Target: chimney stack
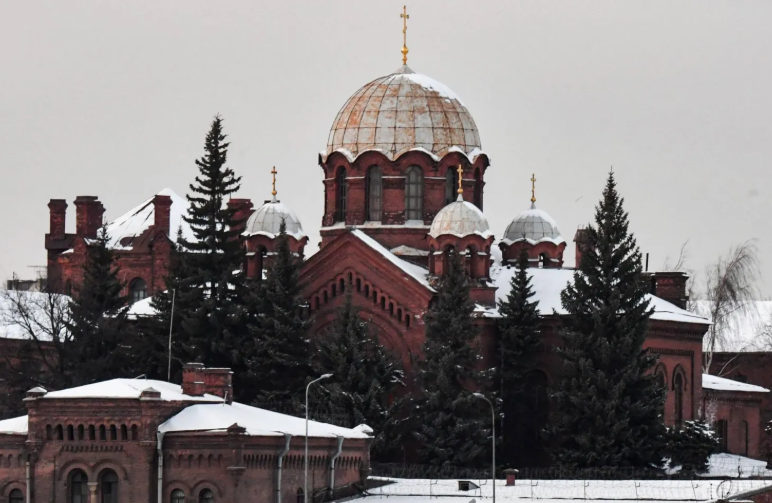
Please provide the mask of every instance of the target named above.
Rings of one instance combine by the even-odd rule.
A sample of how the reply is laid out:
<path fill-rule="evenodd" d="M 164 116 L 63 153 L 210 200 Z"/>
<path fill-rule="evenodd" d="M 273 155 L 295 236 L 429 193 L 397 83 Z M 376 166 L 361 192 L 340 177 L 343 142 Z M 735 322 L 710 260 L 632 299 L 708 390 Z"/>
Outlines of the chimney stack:
<path fill-rule="evenodd" d="M 575 264 L 576 270 L 580 268 L 583 255 L 587 253 L 591 247 L 589 229 L 581 227 L 578 228 L 574 237 L 574 242 L 576 243 L 575 260 Z"/>
<path fill-rule="evenodd" d="M 236 220 L 240 221 L 239 232 L 243 231 L 249 218 L 253 211 L 253 204 L 250 199 L 240 198 L 232 198 L 227 203 L 227 207 L 230 209 L 235 211 L 234 216 Z"/>
<path fill-rule="evenodd" d="M 170 208 L 172 204 L 171 196 L 165 195 L 156 195 L 153 200 L 154 210 L 154 228 L 156 233 L 165 233 L 166 235 L 170 235 Z"/>
<path fill-rule="evenodd" d="M 76 235 L 88 238 L 96 238 L 98 231 L 102 224 L 102 217 L 104 212 L 104 208 L 102 204 L 96 196 L 77 196 L 74 202 L 76 209 Z"/>
<path fill-rule="evenodd" d="M 685 309 L 688 299 L 686 288 L 688 277 L 684 272 L 654 272 L 646 274 L 650 277 L 651 283 L 651 294 L 673 304 L 682 309 Z"/>
<path fill-rule="evenodd" d="M 52 240 L 63 240 L 65 237 L 66 211 L 68 205 L 64 199 L 51 199 L 48 204 L 50 220 L 49 237 Z"/>
<path fill-rule="evenodd" d="M 203 364 L 199 363 L 186 363 L 183 368 L 183 374 L 182 393 L 193 396 L 202 396 L 205 394 L 211 394 L 225 399 L 226 403 L 232 403 L 233 399 L 232 376 L 232 371 L 227 368 L 205 368 Z"/>

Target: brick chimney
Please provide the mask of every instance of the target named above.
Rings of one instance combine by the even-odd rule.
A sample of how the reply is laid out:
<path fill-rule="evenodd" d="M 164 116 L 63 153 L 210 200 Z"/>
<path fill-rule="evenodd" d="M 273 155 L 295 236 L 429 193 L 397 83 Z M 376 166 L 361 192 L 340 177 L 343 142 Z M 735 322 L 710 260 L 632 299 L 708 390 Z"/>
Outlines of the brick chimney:
<path fill-rule="evenodd" d="M 589 250 L 590 246 L 590 238 L 589 229 L 580 227 L 577 230 L 573 240 L 576 244 L 575 255 L 575 266 L 578 270 L 581 264 L 582 256 Z"/>
<path fill-rule="evenodd" d="M 172 204 L 171 196 L 165 195 L 156 195 L 153 200 L 154 210 L 154 228 L 157 233 L 164 233 L 169 236 L 170 228 L 170 208 Z"/>
<path fill-rule="evenodd" d="M 63 240 L 65 237 L 66 210 L 68 205 L 64 199 L 51 199 L 48 204 L 50 220 L 49 237 L 52 240 Z"/>
<path fill-rule="evenodd" d="M 199 363 L 186 363 L 183 368 L 183 372 L 182 393 L 193 396 L 202 396 L 207 393 L 218 396 L 225 399 L 227 403 L 232 403 L 233 398 L 232 377 L 232 371 L 227 368 L 205 368 L 203 364 Z"/>
<path fill-rule="evenodd" d="M 102 217 L 104 212 L 104 208 L 102 204 L 96 196 L 77 196 L 74 202 L 76 209 L 76 235 L 89 238 L 96 238 L 97 232 L 102 224 Z"/>
<path fill-rule="evenodd" d="M 232 198 L 227 203 L 227 207 L 232 210 L 236 210 L 234 215 L 235 219 L 241 221 L 241 225 L 239 227 L 239 232 L 243 231 L 244 228 L 248 219 L 251 215 L 253 211 L 253 204 L 250 199 L 238 198 Z"/>
<path fill-rule="evenodd" d="M 651 294 L 656 296 L 673 304 L 682 309 L 685 309 L 688 299 L 686 288 L 688 277 L 684 272 L 654 272 L 648 273 L 651 283 Z"/>

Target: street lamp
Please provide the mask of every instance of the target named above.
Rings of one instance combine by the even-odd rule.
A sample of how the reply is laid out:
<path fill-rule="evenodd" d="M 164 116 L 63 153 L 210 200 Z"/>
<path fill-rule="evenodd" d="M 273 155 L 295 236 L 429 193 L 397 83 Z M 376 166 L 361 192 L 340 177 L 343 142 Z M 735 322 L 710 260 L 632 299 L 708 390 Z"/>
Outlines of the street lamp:
<path fill-rule="evenodd" d="M 481 393 L 473 393 L 473 396 L 485 400 L 489 404 L 491 409 L 492 425 L 492 486 L 493 488 L 492 493 L 493 503 L 495 503 L 496 499 L 496 489 L 495 484 L 496 480 L 495 476 L 496 470 L 496 457 L 495 453 L 496 449 L 495 418 L 495 409 L 491 401 Z"/>
<path fill-rule="evenodd" d="M 308 503 L 308 435 L 309 413 L 309 390 L 312 384 L 325 379 L 332 377 L 332 374 L 325 374 L 307 384 L 305 398 L 305 445 L 304 468 L 304 503 Z"/>

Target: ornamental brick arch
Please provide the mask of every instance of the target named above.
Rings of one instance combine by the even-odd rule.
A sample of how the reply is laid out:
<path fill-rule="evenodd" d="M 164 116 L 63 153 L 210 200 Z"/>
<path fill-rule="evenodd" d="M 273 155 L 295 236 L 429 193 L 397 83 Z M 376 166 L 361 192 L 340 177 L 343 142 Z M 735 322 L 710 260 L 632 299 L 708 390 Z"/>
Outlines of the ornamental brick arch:
<path fill-rule="evenodd" d="M 192 486 L 190 494 L 197 499 L 199 494 L 202 490 L 208 489 L 212 491 L 219 497 L 223 497 L 224 493 L 219 485 L 213 481 L 209 479 L 205 479 L 196 483 L 196 484 Z"/>
<path fill-rule="evenodd" d="M 67 462 L 60 467 L 57 479 L 58 481 L 67 480 L 74 470 L 80 470 L 85 473 L 89 481 L 96 481 L 96 475 L 86 461 L 82 458 L 78 458 Z"/>
<path fill-rule="evenodd" d="M 126 482 L 130 482 L 130 480 L 128 472 L 123 466 L 118 464 L 111 460 L 102 460 L 92 465 L 92 472 L 98 476 L 106 470 L 112 470 L 119 476 L 121 480 Z"/>
<path fill-rule="evenodd" d="M 15 490 L 20 490 L 26 497 L 26 482 L 21 479 L 17 479 L 4 484 L 0 489 L 0 497 L 6 500 L 10 497 L 10 493 Z"/>

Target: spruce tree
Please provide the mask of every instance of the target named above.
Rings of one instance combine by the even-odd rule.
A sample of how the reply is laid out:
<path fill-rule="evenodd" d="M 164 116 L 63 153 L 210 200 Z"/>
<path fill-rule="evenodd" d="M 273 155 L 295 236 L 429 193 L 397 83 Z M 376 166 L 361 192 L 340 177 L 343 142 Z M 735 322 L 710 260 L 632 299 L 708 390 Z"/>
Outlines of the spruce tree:
<path fill-rule="evenodd" d="M 277 407 L 284 412 L 300 414 L 303 410 L 305 385 L 314 374 L 311 364 L 312 349 L 307 332 L 313 320 L 304 319 L 303 314 L 306 303 L 300 293 L 299 275 L 300 261 L 290 250 L 285 222 L 282 221 L 271 264 L 266 273 L 266 279 L 255 284 L 250 295 L 252 311 L 257 315 L 250 325 L 254 350 L 250 352 L 248 363 L 250 370 L 250 379 L 257 384 L 252 395 L 248 399 L 258 405 L 266 407 Z"/>
<path fill-rule="evenodd" d="M 114 262 L 113 251 L 108 247 L 109 237 L 104 225 L 95 240 L 88 246 L 83 271 L 83 277 L 69 305 L 70 311 L 67 326 L 69 333 L 70 347 L 67 353 L 72 357 L 63 364 L 70 368 L 64 370 L 63 375 L 69 376 L 69 386 L 75 386 L 122 376 L 127 364 L 126 342 L 128 342 L 129 326 L 126 320 L 127 298 L 122 295 L 123 285 L 119 279 L 119 271 Z"/>
<path fill-rule="evenodd" d="M 331 404 L 333 412 L 343 415 L 349 428 L 364 423 L 373 429 L 375 437 L 371 445 L 372 458 L 377 461 L 385 461 L 395 446 L 394 440 L 399 421 L 394 417 L 398 402 L 393 395 L 399 388 L 404 387 L 404 373 L 398 360 L 380 344 L 377 335 L 369 330 L 367 322 L 361 319 L 352 304 L 352 286 L 349 282 L 346 292 L 344 307 L 339 310 L 332 328 L 317 342 L 316 367 L 319 374 L 329 373 L 334 374 L 328 384 L 324 383 L 325 402 Z"/>
<path fill-rule="evenodd" d="M 184 220 L 190 227 L 195 239 L 180 239 L 180 268 L 185 274 L 179 277 L 180 284 L 175 301 L 175 312 L 179 309 L 180 321 L 178 339 L 184 357 L 212 366 L 232 368 L 234 374 L 234 388 L 237 394 L 246 391 L 242 383 L 246 370 L 243 350 L 249 339 L 245 315 L 246 280 L 241 270 L 245 255 L 241 233 L 243 222 L 237 218 L 235 209 L 227 207 L 226 200 L 240 188 L 240 180 L 226 164 L 228 145 L 220 116 L 215 116 L 205 140 L 205 153 L 196 163 L 199 171 L 187 197 L 190 204 Z"/>
<path fill-rule="evenodd" d="M 705 421 L 685 421 L 681 428 L 668 428 L 667 435 L 667 444 L 664 455 L 670 459 L 669 467 L 673 469 L 680 466 L 680 473 L 692 476 L 706 472 L 709 467 L 710 455 L 720 452 L 720 444 L 715 434 Z"/>
<path fill-rule="evenodd" d="M 448 272 L 438 282 L 437 298 L 425 316 L 426 330 L 426 340 L 424 346 L 424 358 L 420 371 L 420 380 L 423 389 L 420 397 L 416 401 L 414 416 L 419 422 L 414 433 L 419 443 L 419 453 L 424 463 L 439 466 L 477 467 L 484 466 L 488 459 L 491 429 L 488 405 L 468 391 L 479 387 L 484 376 L 478 368 L 481 358 L 475 342 L 478 332 L 473 320 L 474 303 L 470 298 L 470 287 L 460 253 L 450 252 Z"/>
<path fill-rule="evenodd" d="M 562 345 L 559 352 L 564 361 L 564 374 L 555 391 L 553 429 L 560 446 L 556 452 L 557 460 L 563 465 L 578 467 L 639 467 L 660 466 L 663 457 L 662 446 L 664 430 L 662 415 L 665 393 L 650 371 L 658 358 L 643 348 L 649 318 L 653 310 L 646 299 L 647 289 L 642 277 L 641 255 L 633 235 L 628 232 L 628 215 L 623 208 L 623 201 L 617 193 L 614 175 L 610 173 L 600 202 L 595 211 L 595 225 L 588 228 L 590 246 L 583 255 L 573 281 L 561 294 L 562 304 L 567 313 L 561 333 Z"/>
<path fill-rule="evenodd" d="M 505 300 L 499 301 L 500 362 L 499 366 L 500 392 L 503 414 L 502 429 L 503 445 L 502 454 L 504 463 L 513 466 L 536 466 L 541 453 L 540 431 L 545 425 L 540 423 L 537 392 L 534 388 L 532 374 L 535 369 L 535 358 L 541 341 L 538 302 L 532 300 L 534 293 L 528 269 L 529 265 L 527 251 L 523 248 L 517 262 L 517 270 L 510 280 L 510 290 Z"/>

